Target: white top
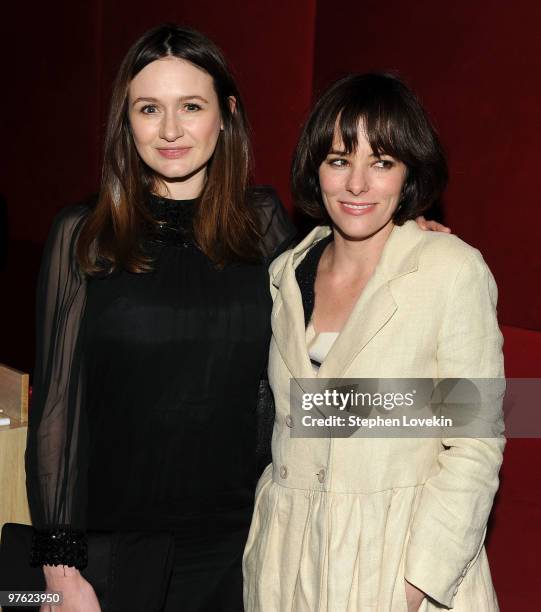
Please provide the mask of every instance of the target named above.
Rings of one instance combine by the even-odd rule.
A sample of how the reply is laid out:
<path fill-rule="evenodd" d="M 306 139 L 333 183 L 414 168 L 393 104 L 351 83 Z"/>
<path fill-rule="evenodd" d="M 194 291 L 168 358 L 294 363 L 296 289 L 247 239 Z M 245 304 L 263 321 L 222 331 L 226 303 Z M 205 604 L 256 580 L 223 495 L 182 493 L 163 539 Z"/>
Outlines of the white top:
<path fill-rule="evenodd" d="M 321 365 L 325 359 L 339 334 L 339 332 L 324 332 L 316 333 L 311 320 L 306 329 L 306 341 L 308 353 L 314 369 L 314 373 L 317 373 Z"/>

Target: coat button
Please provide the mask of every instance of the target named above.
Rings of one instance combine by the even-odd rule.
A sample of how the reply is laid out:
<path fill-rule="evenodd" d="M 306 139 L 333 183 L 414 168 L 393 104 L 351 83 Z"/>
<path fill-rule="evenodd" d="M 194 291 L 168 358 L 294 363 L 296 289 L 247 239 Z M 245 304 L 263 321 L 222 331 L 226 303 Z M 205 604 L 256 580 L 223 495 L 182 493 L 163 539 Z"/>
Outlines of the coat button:
<path fill-rule="evenodd" d="M 322 483 L 325 481 L 326 473 L 324 468 L 321 468 L 317 474 L 318 480 L 321 484 Z"/>
<path fill-rule="evenodd" d="M 292 428 L 293 424 L 293 420 L 291 416 L 289 415 L 288 414 L 285 418 L 285 422 L 287 426 L 287 427 Z"/>
<path fill-rule="evenodd" d="M 288 474 L 287 466 L 283 465 L 280 468 L 280 476 L 282 479 L 286 479 Z"/>

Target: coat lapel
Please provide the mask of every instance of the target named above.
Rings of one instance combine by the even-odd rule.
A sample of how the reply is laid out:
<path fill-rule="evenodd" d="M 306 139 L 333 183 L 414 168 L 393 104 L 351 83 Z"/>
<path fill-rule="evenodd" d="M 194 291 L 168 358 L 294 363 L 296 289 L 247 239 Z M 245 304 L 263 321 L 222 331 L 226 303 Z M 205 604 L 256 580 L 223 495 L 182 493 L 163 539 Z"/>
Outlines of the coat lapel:
<path fill-rule="evenodd" d="M 402 226 L 394 228 L 386 244 L 379 263 L 372 277 L 365 287 L 348 320 L 319 370 L 318 378 L 340 378 L 356 357 L 391 319 L 400 307 L 393 294 L 393 282 L 403 276 L 417 271 L 420 248 L 424 237 L 423 232 L 414 221 L 410 221 Z"/>
<path fill-rule="evenodd" d="M 284 361 L 294 378 L 314 378 L 313 369 L 307 352 L 304 319 L 304 312 L 301 293 L 295 275 L 295 270 L 313 244 L 330 234 L 330 228 L 326 226 L 318 226 L 305 239 L 291 251 L 282 271 L 275 279 L 274 284 L 278 291 L 273 307 L 272 320 L 273 337 Z"/>
<path fill-rule="evenodd" d="M 364 290 L 346 323 L 320 368 L 318 374 L 319 378 L 340 378 L 355 358 L 393 316 L 398 308 L 388 284 L 380 281 L 375 273 Z"/>
<path fill-rule="evenodd" d="M 419 254 L 423 239 L 423 232 L 413 220 L 400 227 L 395 227 L 385 246 L 381 259 L 372 277 L 365 287 L 348 320 L 320 369 L 318 378 L 339 378 L 347 369 L 353 360 L 389 321 L 399 307 L 393 295 L 392 282 L 405 274 L 413 273 L 417 270 Z M 329 227 L 321 226 L 316 228 L 296 247 L 289 254 L 282 272 L 274 281 L 278 293 L 273 307 L 272 326 L 274 339 L 285 363 L 295 378 L 313 378 L 314 374 L 306 348 L 304 314 L 301 294 L 295 276 L 295 270 L 313 244 L 328 235 L 330 231 Z"/>

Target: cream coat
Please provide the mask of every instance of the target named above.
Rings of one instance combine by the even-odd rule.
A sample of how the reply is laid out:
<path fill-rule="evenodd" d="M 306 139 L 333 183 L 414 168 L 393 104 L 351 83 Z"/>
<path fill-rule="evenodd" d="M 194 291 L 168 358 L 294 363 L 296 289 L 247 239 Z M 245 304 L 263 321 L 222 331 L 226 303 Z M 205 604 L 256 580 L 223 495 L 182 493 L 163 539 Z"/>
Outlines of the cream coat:
<path fill-rule="evenodd" d="M 273 464 L 268 466 L 258 484 L 254 516 L 244 556 L 245 608 L 248 612 L 407 612 L 403 577 L 430 595 L 419 608 L 423 612 L 449 607 L 458 612 L 492 612 L 498 610 L 483 542 L 498 479 L 504 444 L 503 435 L 490 438 L 299 439 L 290 437 L 290 379 L 315 377 L 306 351 L 303 306 L 294 271 L 312 244 L 329 234 L 329 228 L 317 227 L 300 245 L 280 256 L 270 267 L 273 300 L 269 377 L 277 404 L 272 446 Z M 317 375 L 322 378 L 415 377 L 499 378 L 503 376 L 502 339 L 496 316 L 497 287 L 479 252 L 454 236 L 421 231 L 413 221 L 392 231 L 377 268 Z M 488 417 L 500 423 L 502 394 L 498 394 Z"/>

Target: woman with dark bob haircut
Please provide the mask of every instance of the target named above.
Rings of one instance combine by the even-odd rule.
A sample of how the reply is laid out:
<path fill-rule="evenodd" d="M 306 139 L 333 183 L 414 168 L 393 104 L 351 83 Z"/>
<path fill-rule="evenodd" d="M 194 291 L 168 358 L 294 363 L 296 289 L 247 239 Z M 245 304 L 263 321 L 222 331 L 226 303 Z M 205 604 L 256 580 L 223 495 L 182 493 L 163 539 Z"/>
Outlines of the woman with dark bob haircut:
<path fill-rule="evenodd" d="M 252 514 L 255 483 L 267 459 L 258 438 L 258 399 L 267 361 L 272 301 L 268 289 L 268 263 L 290 243 L 295 231 L 273 190 L 249 188 L 250 144 L 242 99 L 221 53 L 211 41 L 196 31 L 166 24 L 144 34 L 126 54 L 114 85 L 106 135 L 101 189 L 96 202 L 67 208 L 56 217 L 45 249 L 38 290 L 38 350 L 26 456 L 28 495 L 35 532 L 31 563 L 44 569 L 48 589 L 64 593 L 63 612 L 122 611 L 213 612 L 242 610 L 242 554 Z"/>
<path fill-rule="evenodd" d="M 359 121 L 363 124 L 366 137 L 373 152 L 385 153 L 404 163 L 407 169 L 406 177 L 401 193 L 400 204 L 392 217 L 395 225 L 402 225 L 405 221 L 419 217 L 439 199 L 447 183 L 447 163 L 439 141 L 424 111 L 413 94 L 401 81 L 390 75 L 376 75 L 368 74 L 343 79 L 337 82 L 317 103 L 300 138 L 292 166 L 291 178 L 293 194 L 297 205 L 302 211 L 315 218 L 329 222 L 330 218 L 323 201 L 318 176 L 319 167 L 326 158 L 333 142 L 337 121 L 346 154 L 351 154 L 356 147 Z"/>
<path fill-rule="evenodd" d="M 418 100 L 400 80 L 384 73 L 346 77 L 332 86 L 317 103 L 304 128 L 293 162 L 292 183 L 298 206 L 322 222 L 299 245 L 279 256 L 270 267 L 273 306 L 269 377 L 277 408 L 272 444 L 273 463 L 264 472 L 258 484 L 253 521 L 244 555 L 245 609 L 249 612 L 410 612 L 449 609 L 459 612 L 496 612 L 498 607 L 483 543 L 498 480 L 504 445 L 501 409 L 503 368 L 502 339 L 496 316 L 497 288 L 481 253 L 454 236 L 421 231 L 413 219 L 441 195 L 448 173 L 438 138 Z M 445 421 L 431 407 L 432 380 L 493 378 L 485 397 L 466 412 L 446 406 Z M 474 421 L 485 428 L 467 429 L 455 426 Z"/>

